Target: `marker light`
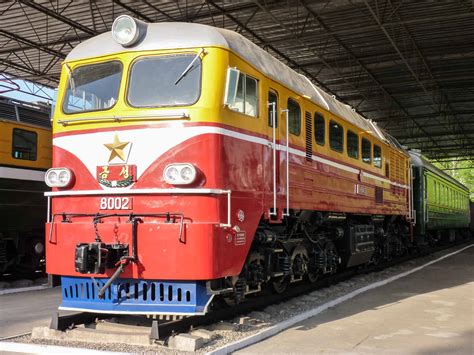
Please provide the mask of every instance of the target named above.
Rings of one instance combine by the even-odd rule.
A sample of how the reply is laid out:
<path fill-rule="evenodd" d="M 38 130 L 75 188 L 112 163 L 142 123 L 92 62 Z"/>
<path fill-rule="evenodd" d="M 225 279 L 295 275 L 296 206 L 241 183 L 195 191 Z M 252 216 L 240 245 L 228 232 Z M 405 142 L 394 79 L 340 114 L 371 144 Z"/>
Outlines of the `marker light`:
<path fill-rule="evenodd" d="M 191 164 L 187 163 L 183 163 L 179 164 L 171 164 L 166 167 L 164 171 L 163 176 L 164 180 L 169 184 L 176 185 L 183 185 L 190 184 L 194 182 L 196 178 L 196 171 L 195 167 Z"/>
<path fill-rule="evenodd" d="M 71 183 L 73 178 L 73 174 L 71 170 L 66 168 L 51 168 L 46 172 L 45 177 L 45 183 L 50 187 L 66 187 Z"/>
<path fill-rule="evenodd" d="M 126 47 L 131 46 L 137 42 L 140 37 L 146 30 L 146 23 L 135 19 L 130 16 L 126 15 L 121 15 L 114 20 L 112 27 L 112 36 L 116 42 Z"/>

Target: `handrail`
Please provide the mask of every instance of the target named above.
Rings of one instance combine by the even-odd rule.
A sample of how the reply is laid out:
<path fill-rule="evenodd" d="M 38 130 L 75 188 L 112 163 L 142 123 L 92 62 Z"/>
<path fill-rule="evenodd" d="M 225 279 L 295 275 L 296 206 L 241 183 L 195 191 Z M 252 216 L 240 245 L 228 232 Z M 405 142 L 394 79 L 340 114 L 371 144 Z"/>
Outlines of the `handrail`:
<path fill-rule="evenodd" d="M 414 183 L 413 182 L 414 178 L 412 174 L 413 170 L 413 166 L 414 165 L 410 164 L 408 173 L 409 177 L 409 185 L 408 189 L 409 197 L 409 217 L 413 225 L 417 224 L 416 223 L 416 218 L 414 208 L 414 191 L 413 187 Z"/>
<path fill-rule="evenodd" d="M 91 121 L 103 122 L 104 121 L 111 121 L 118 122 L 137 119 L 146 120 L 176 119 L 189 119 L 190 115 L 185 112 L 180 112 L 174 113 L 167 112 L 163 113 L 160 113 L 148 115 L 141 115 L 119 116 L 106 116 L 96 117 L 80 118 L 64 120 L 59 120 L 56 122 L 65 126 L 70 124 L 81 123 L 85 123 Z"/>
<path fill-rule="evenodd" d="M 209 194 L 220 195 L 227 194 L 227 223 L 219 223 L 219 227 L 224 228 L 229 228 L 232 226 L 231 221 L 231 190 L 198 188 L 191 188 L 187 189 L 183 188 L 168 188 L 164 189 L 125 189 L 103 190 L 86 190 L 64 191 L 59 191 L 45 192 L 44 196 L 48 197 L 48 201 L 47 222 L 51 222 L 51 203 L 50 201 L 51 197 L 78 196 L 112 195 L 129 195 L 152 194 L 179 194 L 183 195 L 185 194 L 190 195 L 197 194 L 204 195 Z"/>
<path fill-rule="evenodd" d="M 289 216 L 289 193 L 290 195 L 289 188 L 289 110 L 286 109 L 281 111 L 286 113 L 286 211 L 283 211 L 282 217 L 283 216 Z"/>
<path fill-rule="evenodd" d="M 276 185 L 276 120 L 275 118 L 276 104 L 277 103 L 273 102 L 269 104 L 272 108 L 271 114 L 272 124 L 272 130 L 273 138 L 272 136 L 273 147 L 272 145 L 273 151 L 272 153 L 273 157 L 273 211 L 274 212 L 270 211 L 270 215 L 277 215 L 277 192 Z"/>

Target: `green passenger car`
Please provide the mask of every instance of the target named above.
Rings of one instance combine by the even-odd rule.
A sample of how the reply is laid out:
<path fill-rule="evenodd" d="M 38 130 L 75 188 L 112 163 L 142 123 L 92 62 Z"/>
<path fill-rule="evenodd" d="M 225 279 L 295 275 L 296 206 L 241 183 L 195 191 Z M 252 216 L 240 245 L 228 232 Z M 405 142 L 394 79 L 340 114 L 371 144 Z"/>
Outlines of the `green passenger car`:
<path fill-rule="evenodd" d="M 438 239 L 442 236 L 453 238 L 457 235 L 465 235 L 468 231 L 470 222 L 469 199 L 469 189 L 447 174 L 437 168 L 423 157 L 416 151 L 410 151 L 411 161 L 413 169 L 413 207 L 415 211 L 415 234 L 423 240 Z"/>

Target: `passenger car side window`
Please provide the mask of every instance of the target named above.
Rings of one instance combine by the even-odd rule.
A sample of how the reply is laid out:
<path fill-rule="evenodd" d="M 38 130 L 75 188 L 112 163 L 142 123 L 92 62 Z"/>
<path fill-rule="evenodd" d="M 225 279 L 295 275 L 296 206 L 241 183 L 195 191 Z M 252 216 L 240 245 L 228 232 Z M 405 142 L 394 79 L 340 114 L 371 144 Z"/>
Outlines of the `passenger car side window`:
<path fill-rule="evenodd" d="M 12 136 L 12 157 L 16 159 L 36 161 L 37 157 L 37 142 L 38 138 L 36 132 L 20 129 L 14 128 Z"/>
<path fill-rule="evenodd" d="M 355 133 L 349 130 L 348 132 L 347 130 L 347 153 L 349 157 L 356 159 L 358 159 L 359 155 L 359 142 L 358 135 Z"/>
<path fill-rule="evenodd" d="M 323 116 L 319 113 L 315 113 L 314 120 L 314 128 L 315 140 L 317 144 L 321 145 L 325 145 L 325 120 Z"/>
<path fill-rule="evenodd" d="M 238 85 L 235 100 L 233 104 L 228 106 L 230 109 L 254 117 L 258 117 L 258 81 L 255 79 L 245 74 L 241 73 L 239 77 Z"/>
<path fill-rule="evenodd" d="M 288 109 L 289 131 L 291 134 L 299 136 L 300 135 L 301 127 L 301 112 L 299 104 L 297 102 L 290 98 L 291 99 L 288 99 L 287 107 Z"/>
<path fill-rule="evenodd" d="M 343 151 L 343 145 L 344 133 L 343 135 L 344 130 L 342 126 L 336 122 L 332 120 L 330 122 L 329 133 L 329 137 L 330 145 L 331 149 L 342 153 Z"/>
<path fill-rule="evenodd" d="M 362 138 L 362 161 L 366 163 L 371 163 L 372 161 L 372 149 L 371 142 L 365 138 Z"/>

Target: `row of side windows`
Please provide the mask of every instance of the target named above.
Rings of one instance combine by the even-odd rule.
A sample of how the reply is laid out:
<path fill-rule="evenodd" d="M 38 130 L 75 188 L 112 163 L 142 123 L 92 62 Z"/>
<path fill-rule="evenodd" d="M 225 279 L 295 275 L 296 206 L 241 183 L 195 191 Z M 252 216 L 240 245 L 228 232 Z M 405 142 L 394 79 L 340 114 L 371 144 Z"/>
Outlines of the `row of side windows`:
<path fill-rule="evenodd" d="M 463 194 L 458 191 L 454 190 L 447 186 L 437 181 L 434 181 L 434 203 L 444 207 L 447 207 L 457 209 L 466 210 L 468 207 L 468 201 Z"/>
<path fill-rule="evenodd" d="M 350 130 L 347 130 L 346 138 L 347 146 L 347 155 L 354 159 L 359 159 L 361 154 L 362 162 L 369 164 L 374 164 L 377 168 L 382 168 L 382 151 L 379 145 L 374 144 L 372 150 L 372 142 L 366 138 L 362 138 L 360 143 L 358 134 Z M 344 128 L 338 123 L 333 120 L 330 120 L 329 125 L 329 145 L 332 150 L 342 153 L 344 150 Z M 325 119 L 320 113 L 316 113 L 314 118 L 315 136 L 316 143 L 320 145 L 325 145 Z M 361 149 L 359 152 L 359 145 L 361 145 Z"/>
<path fill-rule="evenodd" d="M 253 117 L 258 117 L 258 80 L 246 74 L 240 73 L 235 102 L 229 106 L 230 109 Z M 381 147 L 375 144 L 372 150 L 372 144 L 367 138 L 362 138 L 361 143 L 361 153 L 362 161 L 368 164 L 373 164 L 378 168 L 382 168 L 382 154 Z M 289 98 L 287 102 L 289 133 L 299 136 L 301 132 L 301 127 L 302 117 L 300 105 L 296 100 Z M 334 120 L 330 120 L 329 125 L 329 145 L 331 149 L 342 154 L 344 150 L 344 128 Z M 325 119 L 321 113 L 315 113 L 314 118 L 314 134 L 315 140 L 318 145 L 324 146 L 326 142 L 325 135 Z M 346 138 L 347 144 L 347 152 L 348 156 L 354 159 L 359 159 L 359 138 L 357 134 L 348 129 Z M 278 126 L 278 120 L 273 115 L 273 104 L 275 107 L 275 112 L 277 112 L 278 102 L 278 94 L 269 90 L 268 97 L 268 123 L 270 127 Z"/>
<path fill-rule="evenodd" d="M 372 149 L 372 143 L 367 138 L 362 138 L 361 148 L 362 161 L 368 164 L 373 163 L 375 167 L 382 168 L 382 151 L 380 146 L 374 144 Z M 329 125 L 329 147 L 333 150 L 343 154 L 344 148 L 344 128 L 334 120 L 330 120 Z M 301 131 L 301 110 L 299 104 L 293 99 L 289 98 L 287 102 L 289 126 L 289 132 L 295 135 L 299 135 Z M 325 146 L 325 119 L 321 113 L 315 113 L 314 118 L 314 135 L 317 145 Z M 359 159 L 359 138 L 357 134 L 349 130 L 347 132 L 347 154 L 352 158 Z M 270 92 L 269 97 L 269 103 L 276 103 L 276 94 Z M 271 127 L 270 118 L 269 123 Z"/>

